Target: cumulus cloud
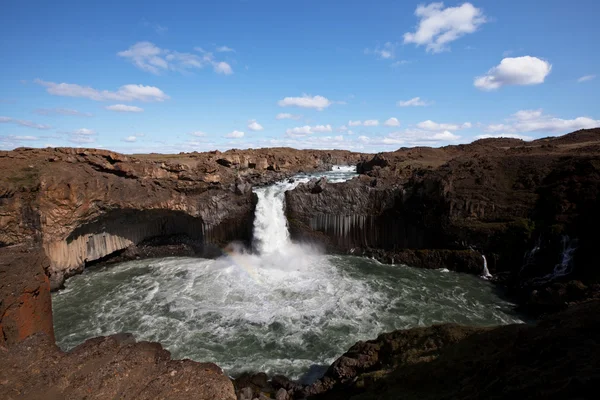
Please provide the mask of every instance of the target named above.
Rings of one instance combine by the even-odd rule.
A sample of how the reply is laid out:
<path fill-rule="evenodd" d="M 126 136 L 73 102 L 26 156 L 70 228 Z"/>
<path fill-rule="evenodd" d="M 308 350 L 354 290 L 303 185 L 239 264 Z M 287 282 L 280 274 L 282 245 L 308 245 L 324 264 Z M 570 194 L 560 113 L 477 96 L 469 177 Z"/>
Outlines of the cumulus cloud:
<path fill-rule="evenodd" d="M 363 126 L 368 127 L 377 126 L 379 125 L 379 121 L 377 120 L 366 120 L 363 122 Z"/>
<path fill-rule="evenodd" d="M 218 52 L 235 52 L 235 50 L 234 49 L 227 46 L 219 46 L 221 47 L 217 47 L 216 50 Z"/>
<path fill-rule="evenodd" d="M 185 72 L 194 69 L 200 69 L 208 65 L 212 66 L 215 72 L 228 75 L 233 73 L 231 66 L 225 62 L 215 60 L 214 55 L 201 49 L 195 49 L 203 54 L 202 55 L 159 48 L 159 47 L 150 42 L 145 41 L 136 43 L 126 50 L 118 52 L 117 55 L 129 61 L 141 70 L 155 74 L 171 70 L 172 71 Z"/>
<path fill-rule="evenodd" d="M 297 120 L 301 118 L 301 115 L 296 115 L 288 113 L 278 113 L 275 118 L 278 120 L 289 119 Z"/>
<path fill-rule="evenodd" d="M 225 135 L 226 138 L 240 138 L 244 137 L 245 133 L 241 131 L 234 130 L 234 131 Z"/>
<path fill-rule="evenodd" d="M 316 109 L 320 111 L 330 106 L 332 103 L 330 100 L 322 96 L 310 96 L 305 94 L 301 97 L 286 97 L 278 102 L 278 106 L 284 107 L 293 106 L 305 108 L 311 108 Z"/>
<path fill-rule="evenodd" d="M 504 58 L 499 65 L 492 68 L 485 75 L 474 78 L 474 86 L 482 90 L 494 90 L 507 85 L 530 85 L 541 84 L 550 73 L 552 67 L 550 63 L 536 57 L 527 56 L 512 58 Z"/>
<path fill-rule="evenodd" d="M 321 133 L 332 132 L 332 128 L 330 124 L 326 125 L 322 125 L 310 126 L 308 125 L 300 127 L 291 128 L 286 130 L 286 135 L 294 137 L 310 135 L 316 133 Z"/>
<path fill-rule="evenodd" d="M 135 113 L 139 113 L 144 111 L 143 109 L 139 107 L 126 105 L 122 104 L 115 104 L 117 105 L 113 105 L 105 107 L 105 109 L 112 111 L 118 112 Z"/>
<path fill-rule="evenodd" d="M 522 110 L 517 112 L 507 119 L 505 123 L 488 125 L 485 130 L 490 133 L 514 134 L 530 132 L 538 132 L 552 134 L 562 134 L 581 129 L 587 129 L 600 127 L 600 120 L 582 116 L 571 119 L 564 119 L 544 114 L 542 109 L 536 110 Z"/>
<path fill-rule="evenodd" d="M 264 129 L 262 125 L 261 125 L 255 120 L 251 120 L 247 122 L 249 123 L 248 124 L 247 128 L 252 131 L 261 131 Z"/>
<path fill-rule="evenodd" d="M 16 119 L 9 117 L 4 116 L 0 116 L 0 123 L 10 123 L 15 124 L 26 127 L 43 130 L 51 129 L 52 127 L 48 125 L 40 124 L 31 121 L 25 120 Z"/>
<path fill-rule="evenodd" d="M 126 137 L 122 140 L 125 142 L 136 142 L 137 140 L 137 136 L 133 135 Z"/>
<path fill-rule="evenodd" d="M 436 2 L 428 5 L 419 5 L 414 13 L 419 19 L 419 23 L 414 33 L 408 32 L 403 35 L 405 45 L 412 42 L 418 46 L 425 45 L 427 52 L 437 53 L 449 49 L 449 43 L 458 39 L 467 34 L 473 33 L 488 20 L 482 10 L 475 7 L 470 3 L 463 3 L 461 6 L 444 8 L 444 4 L 440 2 Z"/>
<path fill-rule="evenodd" d="M 75 116 L 92 117 L 94 114 L 86 112 L 81 112 L 77 110 L 72 109 L 60 108 L 44 109 L 43 108 L 34 110 L 34 113 L 47 116 L 52 115 Z"/>
<path fill-rule="evenodd" d="M 581 77 L 576 81 L 579 83 L 581 83 L 592 80 L 597 77 L 595 76 L 597 75 L 586 75 Z"/>
<path fill-rule="evenodd" d="M 362 125 L 362 121 L 358 120 L 354 121 L 350 120 L 348 123 L 348 126 L 358 126 Z"/>
<path fill-rule="evenodd" d="M 97 101 L 108 101 L 108 100 L 129 102 L 134 101 L 153 102 L 151 101 L 163 102 L 170 97 L 157 87 L 131 84 L 122 86 L 116 91 L 99 90 L 86 86 L 82 86 L 77 84 L 49 82 L 37 79 L 34 82 L 47 88 L 47 92 L 53 95 L 61 96 L 86 98 Z"/>
<path fill-rule="evenodd" d="M 432 104 L 432 103 L 421 99 L 420 97 L 415 97 L 411 99 L 404 101 L 398 101 L 396 106 L 403 107 L 426 106 L 428 106 Z"/>
<path fill-rule="evenodd" d="M 396 127 L 400 126 L 400 122 L 397 118 L 393 117 L 391 118 L 390 118 L 384 122 L 384 126 L 392 127 Z"/>

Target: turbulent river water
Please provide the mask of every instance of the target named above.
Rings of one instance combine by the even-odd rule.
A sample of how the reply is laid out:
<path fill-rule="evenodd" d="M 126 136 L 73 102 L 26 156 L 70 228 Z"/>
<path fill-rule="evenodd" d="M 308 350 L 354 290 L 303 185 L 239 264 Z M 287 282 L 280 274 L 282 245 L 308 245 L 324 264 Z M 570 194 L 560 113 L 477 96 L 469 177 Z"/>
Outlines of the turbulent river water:
<path fill-rule="evenodd" d="M 161 342 L 175 357 L 215 362 L 232 376 L 247 371 L 262 371 L 272 374 L 282 374 L 305 381 L 313 380 L 328 365 L 357 341 L 375 338 L 380 333 L 396 329 L 450 322 L 475 325 L 487 325 L 520 322 L 508 303 L 499 298 L 491 284 L 477 277 L 438 270 L 424 270 L 401 266 L 384 265 L 372 260 L 350 256 L 324 255 L 315 249 L 291 242 L 284 213 L 284 192 L 316 175 L 297 176 L 294 183 L 286 182 L 255 190 L 259 198 L 255 217 L 253 250 L 229 249 L 223 257 L 215 260 L 181 257 L 135 261 L 87 270 L 67 281 L 65 289 L 53 295 L 53 309 L 56 335 L 59 346 L 65 350 L 71 349 L 89 337 L 131 331 L 138 339 Z M 334 171 L 322 174 L 332 182 L 347 180 L 355 174 L 351 168 L 334 167 Z"/>

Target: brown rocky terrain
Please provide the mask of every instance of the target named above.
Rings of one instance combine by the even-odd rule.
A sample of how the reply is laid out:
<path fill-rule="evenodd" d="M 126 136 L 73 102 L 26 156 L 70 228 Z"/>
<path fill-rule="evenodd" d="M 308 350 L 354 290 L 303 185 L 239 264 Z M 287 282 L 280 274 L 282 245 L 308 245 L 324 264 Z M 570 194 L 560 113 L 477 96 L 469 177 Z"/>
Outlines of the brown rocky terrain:
<path fill-rule="evenodd" d="M 127 156 L 99 149 L 20 149 L 0 153 L 0 295 L 0 398 L 236 398 L 305 398 L 503 398 L 583 398 L 600 381 L 598 335 L 600 326 L 598 301 L 584 301 L 600 294 L 600 274 L 594 254 L 600 215 L 600 129 L 595 129 L 529 142 L 512 139 L 489 139 L 458 146 L 402 149 L 373 156 L 341 151 L 272 149 L 166 155 L 156 154 Z M 318 241 L 330 251 L 369 255 L 386 262 L 480 274 L 484 255 L 499 283 L 507 286 L 521 304 L 547 312 L 573 306 L 534 325 L 479 328 L 445 325 L 387 333 L 370 342 L 359 342 L 332 365 L 322 379 L 305 387 L 281 377 L 249 375 L 232 382 L 213 364 L 171 360 L 169 353 L 156 343 L 136 342 L 126 335 L 92 339 L 66 354 L 54 345 L 50 290 L 60 288 L 64 279 L 94 263 L 160 255 L 188 255 L 217 256 L 221 248 L 233 241 L 250 244 L 255 203 L 252 186 L 267 184 L 299 172 L 326 171 L 333 164 L 358 164 L 360 176 L 348 182 L 334 185 L 322 180 L 302 185 L 285 194 L 291 233 L 296 240 Z"/>

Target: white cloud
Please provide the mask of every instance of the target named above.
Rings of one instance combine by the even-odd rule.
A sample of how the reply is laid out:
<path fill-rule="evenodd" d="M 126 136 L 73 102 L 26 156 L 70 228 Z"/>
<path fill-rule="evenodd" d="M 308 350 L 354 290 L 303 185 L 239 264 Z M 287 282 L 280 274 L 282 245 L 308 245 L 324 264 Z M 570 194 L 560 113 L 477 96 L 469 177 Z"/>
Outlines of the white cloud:
<path fill-rule="evenodd" d="M 330 106 L 332 103 L 330 100 L 322 96 L 310 96 L 305 94 L 301 97 L 287 97 L 279 101 L 278 104 L 281 107 L 294 106 L 305 108 L 312 108 L 316 109 L 320 111 Z"/>
<path fill-rule="evenodd" d="M 247 128 L 252 131 L 261 131 L 264 129 L 262 125 L 261 125 L 255 120 L 251 120 L 247 122 L 249 123 L 248 124 Z"/>
<path fill-rule="evenodd" d="M 397 102 L 397 106 L 401 107 L 422 106 L 428 106 L 432 104 L 432 103 L 421 99 L 420 97 L 414 97 L 414 98 L 404 101 L 399 101 Z"/>
<path fill-rule="evenodd" d="M 220 74 L 228 75 L 233 74 L 233 71 L 231 67 L 228 63 L 224 62 L 217 62 L 213 64 L 214 71 Z"/>
<path fill-rule="evenodd" d="M 169 70 L 173 71 L 184 72 L 193 69 L 200 69 L 208 65 L 213 66 L 215 72 L 228 75 L 234 73 L 231 67 L 228 63 L 215 60 L 213 54 L 205 51 L 200 48 L 195 49 L 203 54 L 201 55 L 176 51 L 160 48 L 150 42 L 137 42 L 126 50 L 117 53 L 117 55 L 128 60 L 141 70 L 156 74 Z"/>
<path fill-rule="evenodd" d="M 367 127 L 377 126 L 379 125 L 379 121 L 377 120 L 366 120 L 363 122 L 363 126 Z"/>
<path fill-rule="evenodd" d="M 407 60 L 398 60 L 400 61 L 396 61 L 390 65 L 393 67 L 399 67 L 403 65 L 407 64 L 410 62 Z"/>
<path fill-rule="evenodd" d="M 81 135 L 75 135 L 75 134 L 69 136 L 68 141 L 73 143 L 80 144 L 86 144 L 93 143 L 95 142 L 95 138 L 91 136 Z"/>
<path fill-rule="evenodd" d="M 550 63 L 536 57 L 527 56 L 512 58 L 504 58 L 499 65 L 492 68 L 484 75 L 475 78 L 474 83 L 475 87 L 484 90 L 494 90 L 506 85 L 533 85 L 543 83 L 545 79 L 551 71 L 552 67 Z"/>
<path fill-rule="evenodd" d="M 553 134 L 562 134 L 581 129 L 587 129 L 600 127 L 600 120 L 595 120 L 588 117 L 577 117 L 573 119 L 563 119 L 544 114 L 540 108 L 539 110 L 522 110 L 517 112 L 507 119 L 505 123 L 488 125 L 485 130 L 490 133 L 514 134 L 528 132 L 539 132 Z"/>
<path fill-rule="evenodd" d="M 234 49 L 227 46 L 219 46 L 221 47 L 217 47 L 216 50 L 218 52 L 235 52 L 235 50 Z"/>
<path fill-rule="evenodd" d="M 439 2 L 426 5 L 419 5 L 414 13 L 420 20 L 416 32 L 412 33 L 408 32 L 404 34 L 404 43 L 414 43 L 418 46 L 422 45 L 426 45 L 426 51 L 435 53 L 450 49 L 447 44 L 458 39 L 467 34 L 475 32 L 487 20 L 482 10 L 475 7 L 470 3 L 465 3 L 456 7 L 450 7 L 444 8 L 443 3 Z"/>
<path fill-rule="evenodd" d="M 113 105 L 105 107 L 105 109 L 112 111 L 118 112 L 139 113 L 144 111 L 142 108 L 134 106 L 130 106 L 122 104 L 115 104 L 117 105 Z"/>
<path fill-rule="evenodd" d="M 76 130 L 71 134 L 78 135 L 95 135 L 96 133 L 96 131 L 86 128 L 83 128 Z"/>
<path fill-rule="evenodd" d="M 362 125 L 362 121 L 359 120 L 355 121 L 350 120 L 348 123 L 348 126 L 358 126 Z"/>
<path fill-rule="evenodd" d="M 432 136 L 431 139 L 434 140 L 439 141 L 454 141 L 459 140 L 460 136 L 454 134 L 449 131 L 443 131 L 445 132 L 438 133 Z"/>
<path fill-rule="evenodd" d="M 364 54 L 373 54 L 382 59 L 391 59 L 395 58 L 395 52 L 396 44 L 391 42 L 387 42 L 382 46 L 378 46 L 373 49 L 365 49 Z"/>
<path fill-rule="evenodd" d="M 53 128 L 52 127 L 48 125 L 41 124 L 35 123 L 31 121 L 25 120 L 21 120 L 15 119 L 10 117 L 0 116 L 0 123 L 11 123 L 26 127 L 42 130 L 45 130 Z"/>
<path fill-rule="evenodd" d="M 390 118 L 384 122 L 384 126 L 392 127 L 396 127 L 400 126 L 400 122 L 397 118 L 393 117 L 391 118 Z"/>
<path fill-rule="evenodd" d="M 332 132 L 332 128 L 330 124 L 326 125 L 319 125 L 312 127 L 308 125 L 300 127 L 291 128 L 286 130 L 286 135 L 294 137 L 301 136 L 305 136 L 310 135 L 316 133 L 321 133 Z"/>
<path fill-rule="evenodd" d="M 226 138 L 240 138 L 244 137 L 245 133 L 241 131 L 234 130 L 234 131 L 230 133 L 225 135 Z"/>
<path fill-rule="evenodd" d="M 193 131 L 195 132 L 191 132 L 188 134 L 196 137 L 202 137 L 206 136 L 206 133 L 205 133 L 201 131 Z"/>
<path fill-rule="evenodd" d="M 41 115 L 56 115 L 73 116 L 77 116 L 92 117 L 94 114 L 86 112 L 81 112 L 73 109 L 59 108 L 54 108 L 52 109 L 38 109 L 34 110 L 35 113 Z"/>
<path fill-rule="evenodd" d="M 9 136 L 9 138 L 20 141 L 36 141 L 41 139 L 35 136 Z"/>
<path fill-rule="evenodd" d="M 137 136 L 133 135 L 129 136 L 123 139 L 124 142 L 136 142 L 137 140 Z"/>
<path fill-rule="evenodd" d="M 472 125 L 469 121 L 462 124 L 442 123 L 437 123 L 431 120 L 427 120 L 417 124 L 417 128 L 429 131 L 439 131 L 456 130 L 468 128 L 472 128 Z"/>
<path fill-rule="evenodd" d="M 297 120 L 301 118 L 301 115 L 296 115 L 288 113 L 278 113 L 275 118 L 278 120 L 287 119 L 292 119 Z"/>
<path fill-rule="evenodd" d="M 597 75 L 586 75 L 581 77 L 576 81 L 579 83 L 580 83 L 592 80 L 597 77 L 595 76 Z"/>
<path fill-rule="evenodd" d="M 61 96 L 86 98 L 97 101 L 105 101 L 109 100 L 124 101 L 139 101 L 148 102 L 155 101 L 162 102 L 170 97 L 157 87 L 131 84 L 121 86 L 117 91 L 113 92 L 105 90 L 100 91 L 90 87 L 82 86 L 76 84 L 47 82 L 37 78 L 34 82 L 47 88 L 47 92 L 53 95 Z"/>

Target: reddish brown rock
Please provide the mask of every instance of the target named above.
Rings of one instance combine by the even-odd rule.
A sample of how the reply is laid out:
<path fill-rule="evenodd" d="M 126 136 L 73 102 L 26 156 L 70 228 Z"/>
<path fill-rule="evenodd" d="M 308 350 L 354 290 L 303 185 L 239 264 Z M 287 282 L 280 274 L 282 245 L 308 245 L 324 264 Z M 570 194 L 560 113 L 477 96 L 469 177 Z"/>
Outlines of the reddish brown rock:
<path fill-rule="evenodd" d="M 49 266 L 49 261 L 42 251 L 30 249 L 23 246 L 0 250 L 0 345 L 11 346 L 36 333 L 42 332 L 54 339 L 50 290 L 49 280 L 44 271 L 44 267 Z"/>
<path fill-rule="evenodd" d="M 157 343 L 135 341 L 131 335 L 123 334 L 91 339 L 67 353 L 61 352 L 47 336 L 41 334 L 32 336 L 23 342 L 8 349 L 0 347 L 0 396 L 4 399 L 105 399 L 113 398 L 128 399 L 236 400 L 233 384 L 217 365 L 210 363 L 199 363 L 188 360 L 177 361 L 170 358 L 170 353 Z"/>

